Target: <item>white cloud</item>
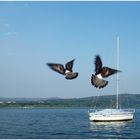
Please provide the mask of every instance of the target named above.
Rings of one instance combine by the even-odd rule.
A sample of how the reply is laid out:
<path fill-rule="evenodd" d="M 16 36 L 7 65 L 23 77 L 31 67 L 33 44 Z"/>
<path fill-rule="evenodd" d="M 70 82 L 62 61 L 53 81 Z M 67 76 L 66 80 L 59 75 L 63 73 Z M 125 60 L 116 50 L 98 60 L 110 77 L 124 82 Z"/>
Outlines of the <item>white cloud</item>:
<path fill-rule="evenodd" d="M 9 29 L 10 25 L 9 23 L 5 23 L 4 25 L 7 29 L 8 27 Z"/>
<path fill-rule="evenodd" d="M 10 32 L 6 32 L 5 35 L 8 36 L 14 36 L 18 34 L 19 33 L 14 31 L 12 32 L 8 31 Z"/>
<path fill-rule="evenodd" d="M 0 30 L 3 35 L 9 37 L 14 37 L 18 35 L 18 32 L 16 31 L 15 30 L 10 23 L 6 22 L 2 22 L 4 23 L 1 23 Z"/>

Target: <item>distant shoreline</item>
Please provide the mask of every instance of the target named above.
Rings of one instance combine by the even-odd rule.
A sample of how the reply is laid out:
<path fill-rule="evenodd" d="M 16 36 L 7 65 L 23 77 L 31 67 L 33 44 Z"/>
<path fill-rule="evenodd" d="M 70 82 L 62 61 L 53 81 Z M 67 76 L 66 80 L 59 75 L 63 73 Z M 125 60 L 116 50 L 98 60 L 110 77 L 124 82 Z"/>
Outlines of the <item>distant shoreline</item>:
<path fill-rule="evenodd" d="M 114 95 L 105 95 L 103 96 L 96 96 L 81 98 L 64 99 L 56 98 L 47 99 L 41 98 L 4 98 L 0 98 L 0 108 L 53 108 L 51 109 L 56 108 L 115 108 L 116 102 L 116 96 Z M 120 108 L 140 108 L 140 95 L 138 94 L 120 94 L 119 97 L 119 102 Z"/>

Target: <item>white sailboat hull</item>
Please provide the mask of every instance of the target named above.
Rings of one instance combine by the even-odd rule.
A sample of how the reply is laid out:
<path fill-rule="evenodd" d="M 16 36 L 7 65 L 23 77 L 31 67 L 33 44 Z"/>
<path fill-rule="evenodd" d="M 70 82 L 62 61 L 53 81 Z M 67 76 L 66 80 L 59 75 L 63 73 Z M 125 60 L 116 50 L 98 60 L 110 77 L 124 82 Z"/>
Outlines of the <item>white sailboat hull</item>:
<path fill-rule="evenodd" d="M 91 121 L 125 121 L 132 120 L 134 116 L 134 111 L 136 110 L 122 109 L 104 109 L 102 110 L 90 110 L 88 113 L 90 122 Z"/>

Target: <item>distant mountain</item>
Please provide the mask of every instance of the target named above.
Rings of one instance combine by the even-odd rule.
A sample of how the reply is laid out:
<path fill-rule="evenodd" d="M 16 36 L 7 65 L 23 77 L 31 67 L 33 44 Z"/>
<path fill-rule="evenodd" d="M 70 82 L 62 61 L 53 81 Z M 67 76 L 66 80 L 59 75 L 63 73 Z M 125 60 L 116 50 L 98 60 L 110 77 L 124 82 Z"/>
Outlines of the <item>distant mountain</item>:
<path fill-rule="evenodd" d="M 28 106 L 32 107 L 36 107 L 59 108 L 71 107 L 76 108 L 111 108 L 115 108 L 116 104 L 116 95 L 105 95 L 103 96 L 96 96 L 81 98 L 80 98 L 62 99 L 57 97 L 47 98 L 0 98 L 0 107 L 24 107 Z M 119 97 L 119 106 L 122 108 L 140 108 L 140 94 L 120 94 Z"/>
<path fill-rule="evenodd" d="M 8 101 L 21 103 L 32 102 L 37 102 L 49 100 L 53 100 L 62 99 L 58 97 L 42 98 L 12 98 L 0 97 L 0 101 L 3 102 L 1 101 L 6 102 Z"/>
<path fill-rule="evenodd" d="M 60 99 L 62 98 L 56 97 L 49 97 L 51 98 L 47 98 L 47 100 L 55 100 Z"/>

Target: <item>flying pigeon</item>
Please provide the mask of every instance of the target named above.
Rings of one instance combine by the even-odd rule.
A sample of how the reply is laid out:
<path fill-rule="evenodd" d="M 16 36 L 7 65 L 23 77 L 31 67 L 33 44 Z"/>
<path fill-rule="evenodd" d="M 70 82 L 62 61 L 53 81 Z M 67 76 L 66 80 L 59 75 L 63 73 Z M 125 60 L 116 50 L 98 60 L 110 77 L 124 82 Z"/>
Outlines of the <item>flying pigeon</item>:
<path fill-rule="evenodd" d="M 118 72 L 122 72 L 119 70 L 114 69 L 104 66 L 102 66 L 102 62 L 100 56 L 98 55 L 96 55 L 95 60 L 95 74 L 96 75 L 92 74 L 91 79 L 92 86 L 93 85 L 97 88 L 104 88 L 108 83 L 108 81 L 107 81 L 102 78 L 106 78 Z"/>
<path fill-rule="evenodd" d="M 78 75 L 78 72 L 73 72 L 72 67 L 73 69 L 73 64 L 75 60 L 76 59 L 74 59 L 70 61 L 65 64 L 65 69 L 64 66 L 62 64 L 50 63 L 46 63 L 51 69 L 65 76 L 65 78 L 71 80 L 71 79 L 75 79 Z"/>

